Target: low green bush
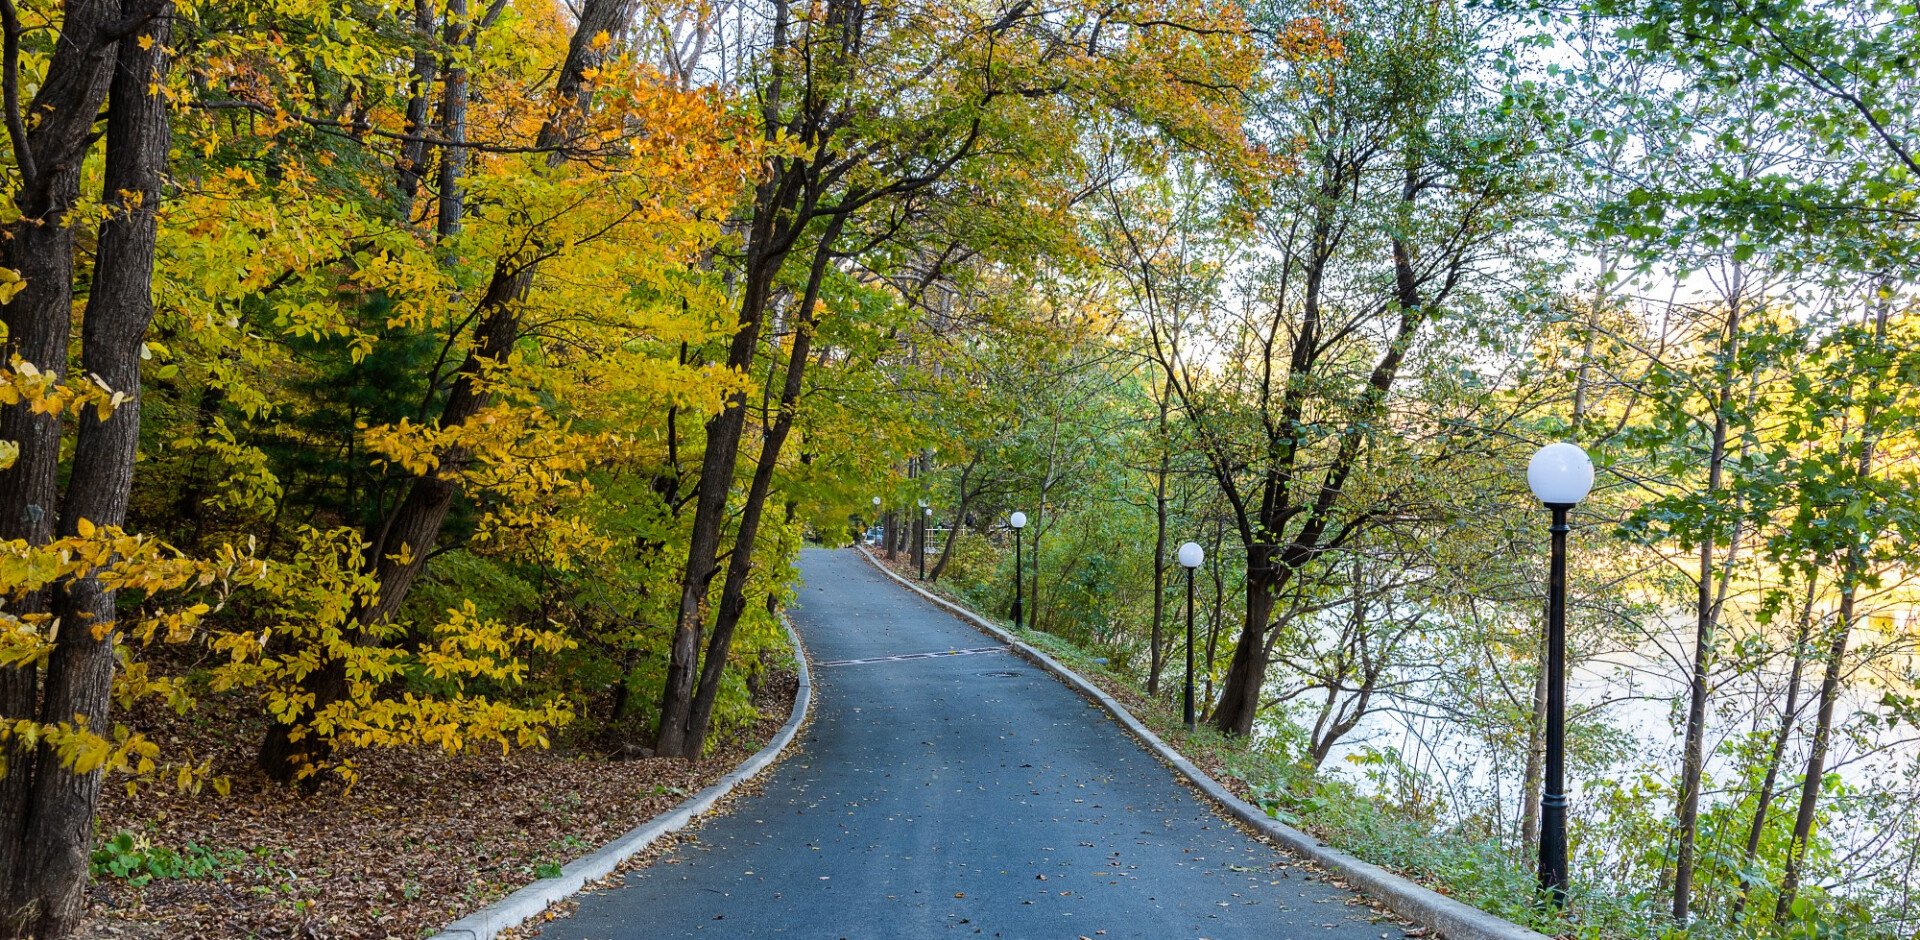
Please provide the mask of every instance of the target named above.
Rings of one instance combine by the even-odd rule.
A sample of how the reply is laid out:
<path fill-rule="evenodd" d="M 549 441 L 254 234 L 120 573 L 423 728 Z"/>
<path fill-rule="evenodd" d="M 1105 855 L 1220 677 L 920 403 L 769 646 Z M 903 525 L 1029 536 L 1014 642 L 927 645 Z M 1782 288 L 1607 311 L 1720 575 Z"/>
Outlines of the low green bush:
<path fill-rule="evenodd" d="M 90 876 L 97 879 L 112 878 L 137 886 L 156 880 L 172 880 L 204 878 L 244 861 L 247 854 L 237 849 L 215 850 L 191 842 L 179 849 L 154 844 L 130 832 L 122 831 L 101 843 L 91 856 Z"/>

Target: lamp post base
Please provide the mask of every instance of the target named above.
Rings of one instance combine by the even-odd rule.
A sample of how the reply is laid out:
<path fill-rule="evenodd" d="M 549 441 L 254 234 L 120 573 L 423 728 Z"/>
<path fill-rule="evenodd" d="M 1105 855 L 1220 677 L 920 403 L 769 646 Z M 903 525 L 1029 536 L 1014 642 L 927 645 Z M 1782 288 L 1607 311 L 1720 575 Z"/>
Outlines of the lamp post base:
<path fill-rule="evenodd" d="M 1567 800 L 1564 793 L 1545 793 L 1542 799 L 1541 855 L 1539 877 L 1539 887 L 1545 900 L 1556 909 L 1565 908 L 1569 883 L 1566 822 Z"/>

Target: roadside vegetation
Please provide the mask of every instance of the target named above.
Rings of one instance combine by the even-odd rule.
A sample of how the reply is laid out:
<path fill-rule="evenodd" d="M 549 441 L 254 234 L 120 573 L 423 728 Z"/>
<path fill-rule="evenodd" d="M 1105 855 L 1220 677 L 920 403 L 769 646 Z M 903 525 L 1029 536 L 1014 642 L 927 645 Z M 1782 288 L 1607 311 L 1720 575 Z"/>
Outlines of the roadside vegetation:
<path fill-rule="evenodd" d="M 1915 317 L 1915 16 L 1903 5 L 1693 1 L 1451 4 L 1411 0 L 1122 0 L 1118 3 L 588 0 L 14 0 L 0 4 L 0 937 L 65 938 L 91 918 L 148 913 L 186 933 L 376 935 L 393 916 L 410 932 L 548 869 L 575 848 L 544 814 L 526 844 L 364 897 L 342 886 L 381 802 L 410 779 L 471 772 L 458 797 L 496 808 L 591 763 L 636 786 L 684 785 L 773 716 L 802 541 L 844 544 L 876 524 L 896 551 L 927 535 L 929 573 L 997 611 L 1011 599 L 1006 518 L 1025 511 L 1027 598 L 1037 629 L 1098 653 L 1158 702 L 1170 694 L 1183 596 L 1172 549 L 1196 540 L 1202 698 L 1209 727 L 1272 768 L 1249 778 L 1284 812 L 1437 869 L 1472 871 L 1489 906 L 1516 911 L 1541 783 L 1540 518 L 1521 485 L 1524 456 L 1545 440 L 1576 440 L 1599 458 L 1602 485 L 1576 515 L 1576 872 L 1592 929 L 1636 933 L 1911 936 L 1919 847 L 1912 588 L 1920 366 Z M 244 924 L 193 921 L 213 885 L 277 892 L 293 899 Z"/>
<path fill-rule="evenodd" d="M 1005 593 L 990 585 L 955 582 L 930 588 L 973 609 L 1091 681 L 1116 698 L 1155 733 L 1241 797 L 1266 810 L 1275 819 L 1465 903 L 1552 936 L 1590 938 L 1754 937 L 1770 934 L 1711 922 L 1677 930 L 1657 893 L 1622 893 L 1601 877 L 1575 880 L 1566 912 L 1556 912 L 1540 902 L 1534 858 L 1512 839 L 1461 818 L 1446 783 L 1411 766 L 1393 748 L 1356 747 L 1338 772 L 1315 772 L 1282 739 L 1228 736 L 1205 724 L 1190 733 L 1182 721 L 1178 684 L 1161 696 L 1147 693 L 1144 675 L 1114 658 L 1114 646 L 1071 639 L 1042 630 L 1015 627 L 992 606 L 1005 603 Z M 1800 902 L 1801 923 L 1781 936 L 1805 937 L 1899 936 L 1873 925 L 1871 908 L 1847 902 L 1827 911 L 1811 901 Z M 1661 823 L 1658 806 L 1626 806 L 1610 801 L 1600 812 L 1633 817 L 1623 821 L 1651 829 Z M 1888 897 L 1899 897 L 1901 885 L 1889 885 Z M 897 570 L 911 578 L 912 568 L 896 563 Z M 1594 844 L 1576 835 L 1575 847 Z M 1606 817 L 1588 812 L 1587 820 Z"/>

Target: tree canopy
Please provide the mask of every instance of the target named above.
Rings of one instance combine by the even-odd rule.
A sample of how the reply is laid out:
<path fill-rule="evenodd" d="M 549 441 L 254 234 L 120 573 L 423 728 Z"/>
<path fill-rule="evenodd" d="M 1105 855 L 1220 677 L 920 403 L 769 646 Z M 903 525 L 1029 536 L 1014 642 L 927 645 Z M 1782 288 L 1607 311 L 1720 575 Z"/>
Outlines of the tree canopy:
<path fill-rule="evenodd" d="M 102 788 L 178 788 L 214 801 L 256 768 L 292 801 L 352 789 L 368 753 L 536 749 L 696 760 L 754 722 L 805 542 L 923 555 L 929 581 L 995 614 L 1020 590 L 1033 631 L 1088 654 L 1162 704 L 1191 651 L 1207 726 L 1181 744 L 1225 749 L 1263 803 L 1360 852 L 1558 936 L 1911 936 L 1920 843 L 1915 567 L 1920 338 L 1916 331 L 1915 15 L 1903 4 L 1656 0 L 1470 5 L 1380 0 L 642 2 L 630 0 L 10 0 L 0 4 L 0 186 L 0 936 L 65 937 L 82 921 Z M 1575 896 L 1566 913 L 1536 905 L 1528 872 L 1543 778 L 1545 521 L 1523 486 L 1526 457 L 1556 439 L 1585 446 L 1601 471 L 1573 534 Z M 211 711 L 254 769 L 182 745 L 178 730 Z M 1172 627 L 1192 577 L 1200 647 Z M 1187 539 L 1207 549 L 1191 574 L 1172 561 Z"/>

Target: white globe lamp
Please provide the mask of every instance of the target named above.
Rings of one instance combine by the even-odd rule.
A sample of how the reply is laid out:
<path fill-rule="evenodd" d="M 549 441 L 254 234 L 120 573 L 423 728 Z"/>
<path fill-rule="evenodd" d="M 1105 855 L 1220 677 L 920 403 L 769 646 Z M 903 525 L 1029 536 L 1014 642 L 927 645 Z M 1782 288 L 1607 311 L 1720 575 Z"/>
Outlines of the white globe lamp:
<path fill-rule="evenodd" d="M 1529 485 L 1534 495 L 1546 506 L 1571 506 L 1577 504 L 1587 496 L 1594 482 L 1594 468 L 1587 454 L 1578 445 L 1562 442 L 1547 445 L 1539 449 L 1530 461 L 1527 476 Z"/>

